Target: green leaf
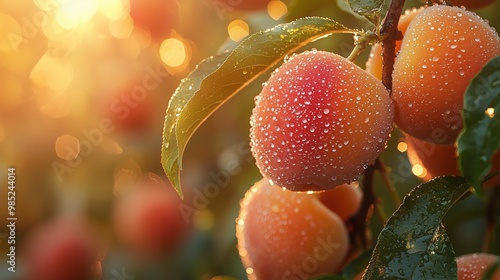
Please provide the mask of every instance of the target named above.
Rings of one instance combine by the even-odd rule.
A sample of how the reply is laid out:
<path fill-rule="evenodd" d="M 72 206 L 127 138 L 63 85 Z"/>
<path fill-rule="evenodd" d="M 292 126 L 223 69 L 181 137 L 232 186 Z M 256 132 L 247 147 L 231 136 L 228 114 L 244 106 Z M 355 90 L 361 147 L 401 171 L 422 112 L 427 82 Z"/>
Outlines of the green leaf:
<path fill-rule="evenodd" d="M 386 225 L 379 235 L 373 254 L 363 279 L 456 279 L 458 274 L 452 246 L 444 229 L 441 222 L 446 212 L 470 189 L 468 184 L 463 177 L 446 176 L 434 179 L 417 187 L 408 194 L 401 205 L 389 219 Z"/>
<path fill-rule="evenodd" d="M 481 71 L 471 82 L 465 93 L 464 102 L 464 106 L 462 115 L 464 124 L 464 128 L 458 138 L 459 165 L 463 175 L 472 185 L 480 195 L 482 192 L 482 182 L 491 169 L 491 159 L 497 150 L 500 144 L 500 114 L 494 114 L 494 112 L 500 112 L 500 55 L 485 65 Z"/>
<path fill-rule="evenodd" d="M 380 14 L 382 7 L 384 3 L 384 0 L 347 0 L 348 5 L 355 13 L 360 15 L 366 18 L 372 23 L 377 26 L 380 21 Z"/>
<path fill-rule="evenodd" d="M 162 152 L 162 164 L 166 174 L 169 179 L 180 196 L 183 197 L 182 190 L 180 187 L 179 174 L 179 167 L 178 163 L 179 153 L 175 131 L 176 123 L 178 117 L 189 101 L 199 89 L 204 78 L 217 69 L 220 65 L 229 55 L 228 53 L 222 55 L 208 58 L 204 60 L 197 66 L 195 70 L 190 73 L 187 79 L 182 80 L 182 81 L 171 98 L 166 112 L 166 116 L 164 124 Z"/>
<path fill-rule="evenodd" d="M 343 275 L 349 279 L 353 279 L 356 275 L 365 270 L 368 264 L 373 253 L 373 249 L 365 250 L 362 254 L 352 261 L 347 265 L 345 267 L 342 272 Z"/>
<path fill-rule="evenodd" d="M 268 30 L 259 32 L 250 36 L 224 58 L 214 58 L 205 61 L 182 82 L 170 101 L 167 110 L 163 136 L 162 157 L 162 164 L 166 174 L 178 192 L 182 196 L 179 178 L 179 172 L 182 168 L 182 156 L 190 138 L 196 130 L 210 115 L 235 94 L 275 65 L 287 55 L 315 40 L 336 33 L 346 33 L 357 34 L 361 31 L 350 29 L 330 19 L 315 17 L 299 19 L 287 24 L 281 24 Z"/>

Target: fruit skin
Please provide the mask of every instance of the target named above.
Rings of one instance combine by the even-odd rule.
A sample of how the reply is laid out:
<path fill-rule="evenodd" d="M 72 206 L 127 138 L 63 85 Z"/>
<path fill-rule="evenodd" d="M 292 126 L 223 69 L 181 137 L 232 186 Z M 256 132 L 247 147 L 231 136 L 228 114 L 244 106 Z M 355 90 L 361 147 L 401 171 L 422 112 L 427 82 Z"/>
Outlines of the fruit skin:
<path fill-rule="evenodd" d="M 406 135 L 405 140 L 407 147 L 407 156 L 412 166 L 419 164 L 426 170 L 421 178 L 425 182 L 439 176 L 450 175 L 461 176 L 458 165 L 458 157 L 455 145 L 437 145 Z M 493 164 L 490 174 L 496 171 L 500 171 L 500 153 L 496 153 L 492 160 Z M 500 184 L 500 177 L 495 177 L 485 183 L 484 187 L 492 187 Z"/>
<path fill-rule="evenodd" d="M 26 279 L 31 280 L 35 279 L 40 280 L 93 280 L 101 279 L 102 272 L 100 263 L 97 239 L 88 224 L 80 219 L 72 219 L 66 218 L 47 223 L 31 232 L 23 246 L 21 256 L 26 272 Z"/>
<path fill-rule="evenodd" d="M 499 257 L 499 256 L 483 253 L 473 254 L 463 255 L 457 258 L 458 276 L 458 280 L 468 280 L 481 279 L 483 274 Z M 500 271 L 498 268 L 495 273 L 491 279 L 500 279 Z"/>
<path fill-rule="evenodd" d="M 130 0 L 130 16 L 134 21 L 134 25 L 150 32 L 153 41 L 160 41 L 170 36 L 171 29 L 172 29 L 177 27 L 179 20 L 178 4 L 177 0 Z"/>
<path fill-rule="evenodd" d="M 464 6 L 468 9 L 477 9 L 485 7 L 494 3 L 496 1 L 494 0 L 451 0 L 452 5 L 455 6 Z"/>
<path fill-rule="evenodd" d="M 187 232 L 188 226 L 181 213 L 178 206 L 182 201 L 172 187 L 161 183 L 147 182 L 135 187 L 118 197 L 114 206 L 113 213 L 113 223 L 116 234 L 118 240 L 134 253 L 146 258 L 154 258 L 159 257 L 173 250 L 179 243 Z"/>
<path fill-rule="evenodd" d="M 238 249 L 244 266 L 247 270 L 249 279 L 264 279 L 268 280 L 281 279 L 306 279 L 326 273 L 333 273 L 337 271 L 347 254 L 349 246 L 349 239 L 347 230 L 342 220 L 319 201 L 317 195 L 287 191 L 275 186 L 271 186 L 268 179 L 264 178 L 248 190 L 240 204 L 241 208 L 237 222 Z"/>
<path fill-rule="evenodd" d="M 365 170 L 382 152 L 391 132 L 394 112 L 393 105 L 384 86 L 374 77 L 344 58 L 332 53 L 313 50 L 293 56 L 274 72 L 256 99 L 256 104 L 251 117 L 251 126 L 250 133 L 252 153 L 262 174 L 276 184 L 287 189 L 297 191 L 323 190 L 333 188 L 338 185 L 350 182 Z"/>
<path fill-rule="evenodd" d="M 331 190 L 328 190 L 319 194 L 319 198 L 322 203 L 332 211 L 338 215 L 346 223 L 352 215 L 353 216 L 358 210 L 361 204 L 363 195 L 361 189 L 359 189 L 357 183 L 352 183 L 350 184 L 346 184 L 340 185 Z"/>
<path fill-rule="evenodd" d="M 373 75 L 380 80 L 382 80 L 382 69 L 383 65 L 382 50 L 382 44 L 378 43 L 372 46 L 370 53 L 369 58 L 366 63 L 366 71 Z M 398 24 L 398 30 L 402 32 L 404 35 L 410 22 L 412 21 L 414 17 L 422 11 L 426 7 L 422 7 L 418 8 L 414 8 L 406 10 L 404 14 L 400 18 Z M 396 41 L 396 46 L 395 53 L 398 53 L 401 47 L 401 40 Z"/>
<path fill-rule="evenodd" d="M 421 12 L 410 22 L 401 46 L 401 50 L 395 61 L 393 77 L 393 99 L 396 105 L 395 120 L 398 127 L 405 132 L 417 138 L 438 144 L 452 144 L 455 140 L 462 127 L 461 113 L 464 93 L 470 81 L 482 68 L 488 61 L 500 53 L 500 39 L 496 31 L 477 15 L 461 8 L 438 5 L 427 8 Z"/>

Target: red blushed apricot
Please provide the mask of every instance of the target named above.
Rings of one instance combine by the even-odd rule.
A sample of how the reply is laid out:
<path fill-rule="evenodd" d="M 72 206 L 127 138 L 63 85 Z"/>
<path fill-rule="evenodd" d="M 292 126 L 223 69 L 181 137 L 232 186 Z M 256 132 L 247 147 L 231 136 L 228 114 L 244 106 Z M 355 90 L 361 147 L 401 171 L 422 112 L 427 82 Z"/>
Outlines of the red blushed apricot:
<path fill-rule="evenodd" d="M 349 246 L 349 239 L 347 230 L 342 220 L 319 201 L 317 195 L 288 191 L 276 186 L 271 186 L 268 180 L 264 178 L 253 186 L 246 194 L 242 201 L 237 226 L 238 250 L 250 280 L 301 279 L 307 279 L 323 274 L 337 272 L 347 254 Z"/>
<path fill-rule="evenodd" d="M 114 227 L 118 240 L 133 252 L 145 257 L 158 257 L 171 251 L 182 239 L 187 230 L 187 225 L 178 207 L 181 202 L 181 200 L 170 185 L 148 183 L 134 188 L 118 197 L 114 209 L 113 221 Z"/>
<path fill-rule="evenodd" d="M 160 41 L 170 36 L 171 30 L 178 25 L 179 19 L 178 5 L 177 0 L 130 0 L 130 16 L 134 21 L 134 25 L 150 32 L 153 41 Z"/>
<path fill-rule="evenodd" d="M 406 136 L 405 141 L 407 145 L 407 156 L 417 176 L 425 182 L 439 176 L 450 175 L 461 176 L 458 165 L 458 154 L 454 145 L 438 145 L 409 136 Z M 500 153 L 497 153 L 493 158 L 493 165 L 491 173 L 496 171 L 500 171 Z M 495 178 L 484 183 L 486 187 L 492 187 L 500 184 L 500 178 Z"/>
<path fill-rule="evenodd" d="M 363 195 L 361 190 L 358 187 L 358 183 L 352 183 L 350 184 L 346 184 L 340 185 L 334 188 L 335 189 L 328 190 L 319 194 L 320 201 L 332 211 L 338 215 L 344 221 L 346 221 L 357 212 L 361 204 L 362 199 Z"/>
<path fill-rule="evenodd" d="M 313 50 L 293 56 L 274 72 L 256 99 L 256 104 L 251 117 L 251 128 L 250 133 L 252 153 L 262 174 L 278 185 L 287 189 L 297 191 L 324 190 L 350 182 L 363 172 L 382 152 L 392 130 L 393 114 L 393 105 L 384 86 L 377 79 L 346 59 L 333 53 Z"/>
<path fill-rule="evenodd" d="M 476 280 L 482 279 L 482 277 L 485 272 L 494 262 L 498 260 L 499 256 L 489 254 L 481 253 L 476 254 L 470 254 L 461 256 L 457 258 L 458 276 L 459 280 Z M 500 271 L 498 268 L 495 273 L 491 279 L 500 279 Z"/>
<path fill-rule="evenodd" d="M 468 9 L 477 9 L 485 7 L 494 3 L 496 1 L 494 0 L 451 0 L 452 5 L 457 6 L 463 6 L 467 8 Z"/>
<path fill-rule="evenodd" d="M 464 93 L 470 81 L 490 59 L 500 54 L 500 39 L 496 31 L 492 28 L 482 19 L 474 13 L 460 8 L 440 5 L 436 5 L 425 9 L 416 16 L 409 25 L 402 43 L 400 52 L 395 62 L 393 77 L 393 99 L 396 105 L 395 122 L 400 129 L 414 137 L 438 144 L 453 144 L 462 127 L 461 113 Z"/>
<path fill-rule="evenodd" d="M 379 43 L 372 46 L 368 61 L 366 63 L 366 71 L 378 78 L 380 81 L 382 78 L 382 69 L 383 65 L 382 52 L 382 45 Z M 398 25 L 398 30 L 400 30 L 404 35 L 409 24 L 417 14 L 421 12 L 425 7 L 421 7 L 417 9 L 415 8 L 406 10 L 404 14 L 400 18 Z M 396 41 L 396 48 L 395 52 L 397 53 L 400 49 L 401 45 L 401 41 Z"/>
<path fill-rule="evenodd" d="M 101 273 L 98 246 L 95 236 L 89 226 L 80 220 L 76 220 L 62 219 L 46 224 L 31 232 L 23 246 L 21 255 L 26 273 L 26 280 L 95 280 L 100 279 Z"/>
<path fill-rule="evenodd" d="M 244 11 L 251 11 L 262 10 L 266 9 L 268 4 L 272 0 L 211 0 L 216 9 L 230 12 L 235 10 Z"/>

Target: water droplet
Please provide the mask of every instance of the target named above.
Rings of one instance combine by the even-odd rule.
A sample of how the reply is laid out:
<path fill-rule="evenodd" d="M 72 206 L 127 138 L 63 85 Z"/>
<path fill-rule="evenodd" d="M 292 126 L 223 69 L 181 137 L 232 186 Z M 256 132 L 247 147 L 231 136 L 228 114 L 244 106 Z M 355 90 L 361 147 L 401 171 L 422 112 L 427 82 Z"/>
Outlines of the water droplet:
<path fill-rule="evenodd" d="M 330 110 L 327 108 L 326 107 L 323 111 L 324 114 L 329 114 Z"/>
<path fill-rule="evenodd" d="M 451 45 L 450 46 L 451 49 L 456 49 L 457 47 L 457 45 L 455 44 Z"/>

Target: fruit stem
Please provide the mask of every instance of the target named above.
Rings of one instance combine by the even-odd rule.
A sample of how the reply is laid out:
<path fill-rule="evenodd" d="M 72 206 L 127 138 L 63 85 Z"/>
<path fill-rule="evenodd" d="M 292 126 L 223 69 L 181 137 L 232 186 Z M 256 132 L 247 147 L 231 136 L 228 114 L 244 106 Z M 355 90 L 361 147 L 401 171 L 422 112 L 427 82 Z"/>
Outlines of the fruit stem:
<path fill-rule="evenodd" d="M 389 175 L 387 168 L 384 163 L 379 159 L 378 157 L 375 163 L 376 168 L 378 169 L 382 176 L 385 184 L 388 189 L 389 192 L 393 201 L 396 205 L 396 207 L 400 205 L 401 205 L 402 202 L 400 197 L 392 181 L 390 180 Z"/>
<path fill-rule="evenodd" d="M 359 45 L 361 44 L 357 44 L 351 52 L 349 56 L 346 58 L 353 63 L 358 56 L 365 48 L 366 47 Z"/>
<path fill-rule="evenodd" d="M 363 196 L 362 200 L 361 205 L 356 213 L 349 220 L 348 224 L 352 227 L 351 236 L 350 241 L 351 239 L 352 244 L 356 244 L 356 240 L 360 240 L 361 242 L 362 249 L 365 249 L 369 247 L 368 241 L 366 237 L 366 226 L 370 209 L 376 202 L 376 198 L 373 189 L 373 179 L 376 169 L 374 165 L 370 165 L 365 171 L 362 181 L 363 191 Z"/>
<path fill-rule="evenodd" d="M 496 223 L 495 215 L 497 204 L 498 197 L 500 196 L 500 187 L 495 187 L 492 194 L 486 207 L 486 215 L 487 227 L 483 243 L 482 251 L 486 253 L 491 252 L 495 245 L 495 233 L 494 235 L 495 227 L 495 221 Z"/>
<path fill-rule="evenodd" d="M 398 25 L 399 19 L 403 10 L 405 0 L 392 0 L 386 16 L 385 16 L 381 30 L 382 41 L 382 45 L 383 53 L 382 51 L 383 63 L 382 82 L 387 89 L 392 93 L 392 74 L 394 66 L 396 45 L 396 40 L 402 40 L 402 33 L 397 29 Z"/>

